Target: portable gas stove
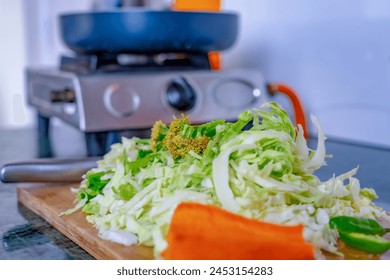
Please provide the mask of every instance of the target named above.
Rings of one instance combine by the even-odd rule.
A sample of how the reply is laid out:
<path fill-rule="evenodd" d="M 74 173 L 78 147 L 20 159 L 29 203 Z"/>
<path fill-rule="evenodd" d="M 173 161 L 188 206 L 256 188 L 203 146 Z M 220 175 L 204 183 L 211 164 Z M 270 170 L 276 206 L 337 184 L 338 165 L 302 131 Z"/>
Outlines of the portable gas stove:
<path fill-rule="evenodd" d="M 216 119 L 235 120 L 243 110 L 258 106 L 263 100 L 265 83 L 260 72 L 247 70 L 223 71 L 211 71 L 208 52 L 227 48 L 232 45 L 236 36 L 237 14 L 161 11 L 148 11 L 136 9 L 128 11 L 63 15 L 61 19 L 64 42 L 74 51 L 74 56 L 62 56 L 59 69 L 27 69 L 28 103 L 37 109 L 38 117 L 40 157 L 52 156 L 49 133 L 50 118 L 55 117 L 66 123 L 74 126 L 85 134 L 87 152 L 88 156 L 102 155 L 107 152 L 112 144 L 120 141 L 121 136 L 149 137 L 151 126 L 158 120 L 168 123 L 176 116 L 183 114 L 190 115 L 190 121 L 195 124 L 203 123 Z M 205 21 L 209 21 L 217 31 L 212 31 Z M 227 25 L 230 29 L 218 35 L 218 30 L 223 30 Z M 159 30 L 163 22 L 165 30 Z M 114 30 L 120 30 L 120 34 L 115 34 Z M 89 18 L 89 25 L 84 21 Z"/>
<path fill-rule="evenodd" d="M 242 70 L 234 71 L 212 71 L 204 65 L 178 65 L 179 61 L 170 61 L 165 65 L 153 65 L 149 62 L 144 65 L 121 66 L 111 65 L 106 69 L 103 65 L 92 69 L 83 68 L 83 64 L 86 60 L 95 61 L 96 55 L 72 60 L 64 59 L 60 70 L 44 70 L 32 69 L 27 72 L 29 103 L 37 109 L 39 117 L 39 126 L 41 149 L 41 156 L 50 156 L 49 121 L 51 117 L 56 117 L 67 123 L 76 127 L 85 133 L 88 155 L 92 156 L 105 154 L 112 144 L 119 141 L 122 136 L 134 136 L 145 137 L 149 136 L 150 129 L 158 119 L 169 124 L 173 117 L 188 114 L 192 123 L 203 123 L 215 119 L 222 119 L 233 120 L 245 109 L 258 106 L 263 100 L 262 95 L 264 82 L 260 73 L 255 71 Z"/>
<path fill-rule="evenodd" d="M 208 53 L 212 51 L 220 51 L 230 47 L 234 43 L 237 33 L 237 15 L 232 13 L 154 11 L 129 9 L 111 12 L 99 12 L 64 15 L 60 16 L 62 37 L 66 45 L 75 52 L 73 56 L 62 57 L 59 69 L 27 69 L 28 103 L 36 108 L 38 115 L 39 157 L 49 157 L 53 155 L 49 136 L 50 118 L 55 117 L 83 132 L 85 137 L 88 156 L 97 156 L 105 154 L 113 143 L 119 142 L 122 136 L 149 137 L 151 128 L 156 121 L 160 120 L 169 124 L 175 116 L 189 115 L 191 123 L 198 124 L 217 119 L 235 120 L 243 110 L 257 107 L 265 100 L 266 84 L 260 72 L 253 70 L 211 71 Z"/>

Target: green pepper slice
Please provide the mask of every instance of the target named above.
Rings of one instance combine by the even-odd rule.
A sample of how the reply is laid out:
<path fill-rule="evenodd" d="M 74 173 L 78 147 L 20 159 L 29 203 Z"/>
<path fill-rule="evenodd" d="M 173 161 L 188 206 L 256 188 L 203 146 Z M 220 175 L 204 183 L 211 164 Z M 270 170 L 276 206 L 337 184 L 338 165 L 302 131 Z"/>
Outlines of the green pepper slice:
<path fill-rule="evenodd" d="M 385 252 L 390 249 L 390 241 L 380 236 L 376 235 L 370 235 L 359 233 L 354 232 L 350 233 L 346 233 L 341 231 L 339 234 L 340 238 L 347 246 L 352 248 L 370 253 L 377 254 L 381 254 Z"/>
<path fill-rule="evenodd" d="M 336 229 L 340 232 L 351 233 L 358 233 L 376 235 L 383 235 L 390 230 L 383 228 L 379 222 L 373 219 L 363 218 L 344 216 L 338 216 L 330 219 L 329 225 L 332 229 Z"/>

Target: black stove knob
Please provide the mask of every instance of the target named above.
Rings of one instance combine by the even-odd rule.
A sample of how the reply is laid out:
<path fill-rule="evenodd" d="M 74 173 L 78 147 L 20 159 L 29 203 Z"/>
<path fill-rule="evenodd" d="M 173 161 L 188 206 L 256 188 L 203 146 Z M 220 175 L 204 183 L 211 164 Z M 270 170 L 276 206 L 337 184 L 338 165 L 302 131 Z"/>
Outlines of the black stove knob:
<path fill-rule="evenodd" d="M 167 88 L 166 94 L 167 96 L 167 101 L 170 106 L 179 111 L 187 111 L 191 109 L 195 105 L 196 99 L 196 95 L 195 91 L 185 78 L 179 77 L 170 82 Z"/>

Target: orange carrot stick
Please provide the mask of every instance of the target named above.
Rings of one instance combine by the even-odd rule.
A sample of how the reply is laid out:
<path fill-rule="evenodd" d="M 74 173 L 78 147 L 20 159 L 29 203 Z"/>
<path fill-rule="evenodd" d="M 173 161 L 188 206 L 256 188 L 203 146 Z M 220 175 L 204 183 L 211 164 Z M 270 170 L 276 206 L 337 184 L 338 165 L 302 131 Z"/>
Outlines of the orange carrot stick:
<path fill-rule="evenodd" d="M 173 216 L 167 238 L 168 247 L 162 254 L 162 258 L 174 260 L 195 259 L 199 260 L 212 259 L 220 260 L 235 259 L 255 260 L 264 259 L 274 260 L 279 259 L 289 260 L 296 259 L 314 259 L 314 249 L 312 245 L 305 242 L 302 236 L 303 225 L 287 226 L 273 224 L 247 218 L 237 215 L 214 206 L 191 203 L 181 203 L 177 208 Z"/>

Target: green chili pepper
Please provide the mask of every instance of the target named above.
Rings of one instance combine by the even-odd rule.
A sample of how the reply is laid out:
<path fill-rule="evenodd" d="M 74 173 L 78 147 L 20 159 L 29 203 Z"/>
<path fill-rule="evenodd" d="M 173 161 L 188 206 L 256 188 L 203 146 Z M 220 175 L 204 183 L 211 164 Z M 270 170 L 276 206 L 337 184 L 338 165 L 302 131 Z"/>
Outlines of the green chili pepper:
<path fill-rule="evenodd" d="M 351 233 L 358 233 L 376 235 L 384 235 L 385 233 L 390 231 L 390 229 L 383 228 L 379 222 L 373 219 L 362 218 L 345 216 L 338 216 L 330 219 L 329 225 L 332 229 L 336 229 L 340 232 Z"/>
<path fill-rule="evenodd" d="M 359 233 L 353 232 L 351 233 L 339 232 L 340 239 L 349 247 L 370 253 L 377 254 L 381 254 L 385 252 L 390 249 L 390 241 L 380 236 L 376 235 L 370 235 Z"/>

